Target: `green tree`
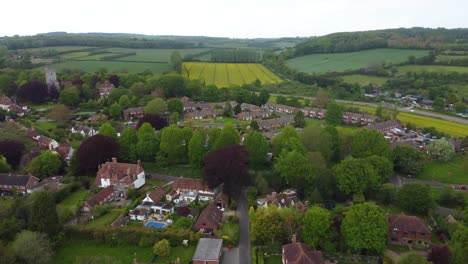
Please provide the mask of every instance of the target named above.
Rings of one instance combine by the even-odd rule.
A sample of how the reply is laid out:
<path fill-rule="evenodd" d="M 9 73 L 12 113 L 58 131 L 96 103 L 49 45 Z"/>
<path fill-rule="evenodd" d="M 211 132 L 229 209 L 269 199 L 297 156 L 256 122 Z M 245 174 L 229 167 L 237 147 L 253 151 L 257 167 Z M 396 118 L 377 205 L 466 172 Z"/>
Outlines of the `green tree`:
<path fill-rule="evenodd" d="M 363 159 L 358 159 L 351 157 L 349 157 L 333 167 L 333 173 L 337 180 L 338 189 L 347 194 L 361 193 L 369 189 L 376 189 L 379 185 L 379 178 L 376 172 L 373 167 L 370 163 Z"/>
<path fill-rule="evenodd" d="M 382 134 L 374 130 L 366 129 L 360 129 L 354 136 L 351 152 L 352 156 L 358 158 L 365 158 L 374 155 L 378 155 L 386 158 L 390 160 L 392 157 L 392 151 L 390 142 L 384 138 Z"/>
<path fill-rule="evenodd" d="M 175 113 L 182 114 L 183 112 L 183 104 L 180 100 L 173 98 L 168 101 L 167 107 L 169 112 L 172 113 L 177 112 Z"/>
<path fill-rule="evenodd" d="M 412 213 L 421 214 L 428 214 L 429 210 L 433 208 L 434 204 L 431 194 L 430 187 L 429 185 L 424 185 L 415 183 L 413 184 L 405 184 L 400 190 L 397 197 L 399 204 L 401 208 L 408 211 Z"/>
<path fill-rule="evenodd" d="M 0 156 L 0 173 L 2 173 L 9 172 L 11 169 L 11 167 L 7 162 L 6 158 L 4 156 Z"/>
<path fill-rule="evenodd" d="M 67 106 L 63 105 L 59 104 L 61 105 L 57 105 L 52 108 L 47 115 L 48 118 L 58 121 L 69 121 L 71 116 L 71 111 Z"/>
<path fill-rule="evenodd" d="M 322 249 L 324 245 L 330 238 L 332 230 L 331 228 L 332 224 L 332 218 L 331 214 L 327 210 L 317 206 L 311 206 L 307 211 L 304 216 L 304 220 L 303 222 L 301 236 L 305 242 L 314 248 L 321 247 Z"/>
<path fill-rule="evenodd" d="M 109 137 L 116 139 L 117 139 L 117 133 L 114 127 L 108 122 L 105 122 L 100 128 L 98 132 L 98 134 Z"/>
<path fill-rule="evenodd" d="M 214 147 L 215 143 L 219 137 L 221 132 L 217 127 L 213 127 L 209 129 L 208 134 L 208 150 L 214 150 Z"/>
<path fill-rule="evenodd" d="M 28 167 L 28 171 L 32 174 L 42 179 L 51 176 L 56 175 L 59 173 L 62 166 L 62 162 L 60 156 L 49 151 L 44 151 L 38 156 L 33 159 L 30 163 Z"/>
<path fill-rule="evenodd" d="M 409 252 L 411 253 L 404 254 L 397 263 L 400 264 L 429 264 L 429 262 L 422 256 L 417 253 L 415 253 Z"/>
<path fill-rule="evenodd" d="M 261 244 L 266 244 L 270 242 L 273 244 L 274 242 L 282 237 L 283 232 L 283 228 L 282 226 L 283 220 L 279 211 L 276 206 L 268 206 L 267 208 L 263 207 L 257 209 L 254 220 L 251 225 L 251 234 L 254 240 Z"/>
<path fill-rule="evenodd" d="M 177 51 L 173 51 L 170 58 L 171 64 L 172 69 L 177 72 L 180 73 L 181 73 L 182 69 L 182 62 L 183 62 L 181 54 Z"/>
<path fill-rule="evenodd" d="M 80 101 L 80 93 L 77 87 L 72 86 L 66 88 L 60 92 L 59 101 L 62 104 L 66 105 L 70 107 L 74 107 L 78 105 Z"/>
<path fill-rule="evenodd" d="M 302 128 L 306 126 L 306 122 L 304 117 L 304 113 L 301 111 L 297 111 L 294 117 L 294 126 L 297 127 Z"/>
<path fill-rule="evenodd" d="M 439 97 L 437 97 L 433 102 L 432 106 L 434 110 L 439 111 L 444 111 L 445 109 L 445 103 L 443 98 Z"/>
<path fill-rule="evenodd" d="M 270 98 L 270 94 L 269 93 L 266 89 L 262 89 L 259 95 L 258 102 L 259 100 L 259 105 L 262 105 L 267 103 Z"/>
<path fill-rule="evenodd" d="M 38 192 L 35 192 L 27 199 L 31 201 L 30 208 L 29 226 L 31 230 L 47 234 L 50 236 L 52 236 L 56 234 L 59 228 L 58 217 L 54 198 L 50 192 L 42 191 Z"/>
<path fill-rule="evenodd" d="M 428 147 L 429 155 L 434 159 L 438 160 L 447 161 L 453 158 L 454 154 L 455 154 L 454 145 L 448 141 L 444 139 L 436 139 L 431 142 Z"/>
<path fill-rule="evenodd" d="M 393 152 L 394 162 L 394 166 L 396 171 L 408 176 L 419 176 L 425 167 L 427 160 L 427 155 L 411 146 L 407 145 L 398 145 Z"/>
<path fill-rule="evenodd" d="M 165 74 L 167 75 L 163 75 L 158 79 L 157 83 L 157 87 L 159 87 L 163 89 L 165 98 L 181 97 L 185 95 L 186 95 L 186 88 L 187 90 L 185 78 L 179 74 Z"/>
<path fill-rule="evenodd" d="M 159 98 L 155 98 L 147 103 L 144 109 L 144 112 L 149 114 L 153 114 L 158 115 L 156 114 L 161 114 L 167 111 L 167 107 L 165 102 L 163 99 Z"/>
<path fill-rule="evenodd" d="M 158 155 L 158 160 L 166 162 L 169 164 L 173 164 L 180 163 L 185 157 L 186 152 L 184 136 L 181 129 L 175 125 L 173 125 L 164 128 L 161 132 L 160 149 Z"/>
<path fill-rule="evenodd" d="M 204 157 L 208 150 L 207 139 L 207 135 L 204 129 L 198 128 L 193 135 L 189 142 L 188 149 L 189 160 L 191 165 L 195 168 L 201 168 L 202 166 Z"/>
<path fill-rule="evenodd" d="M 122 115 L 122 108 L 120 104 L 116 103 L 113 103 L 109 108 L 109 114 L 114 118 L 120 118 Z"/>
<path fill-rule="evenodd" d="M 259 126 L 257 121 L 256 120 L 252 120 L 250 124 L 250 128 L 255 131 L 259 131 Z"/>
<path fill-rule="evenodd" d="M 231 103 L 230 102 L 226 102 L 224 107 L 223 110 L 223 116 L 226 117 L 233 117 L 233 112 L 234 114 Z"/>
<path fill-rule="evenodd" d="M 127 162 L 132 162 L 132 163 L 136 161 L 136 149 L 135 147 L 138 141 L 137 135 L 135 129 L 131 128 L 132 127 L 127 127 L 122 131 L 121 135 L 118 139 L 119 147 L 119 158 Z"/>
<path fill-rule="evenodd" d="M 153 253 L 158 256 L 163 257 L 165 257 L 170 256 L 171 252 L 171 249 L 169 240 L 165 239 L 163 239 L 156 243 L 155 244 L 153 248 Z"/>
<path fill-rule="evenodd" d="M 52 246 L 49 240 L 46 235 L 36 232 L 32 232 L 28 230 L 24 230 L 18 234 L 12 244 L 11 248 L 14 253 L 22 263 L 31 264 L 46 264 L 53 263 L 53 254 L 54 254 Z"/>
<path fill-rule="evenodd" d="M 149 123 L 145 123 L 137 130 L 137 135 L 138 141 L 136 145 L 136 150 L 137 158 L 143 161 L 154 161 L 158 152 L 159 148 L 159 142 L 155 135 L 154 129 Z"/>
<path fill-rule="evenodd" d="M 237 105 L 233 108 L 234 114 L 236 114 L 236 115 L 240 113 L 241 111 L 242 113 L 241 104 L 237 103 L 239 104 L 235 104 Z"/>
<path fill-rule="evenodd" d="M 350 210 L 346 214 L 346 216 L 341 226 L 341 233 L 347 246 L 355 251 L 366 250 L 370 250 L 377 253 L 382 253 L 386 246 L 388 226 L 384 212 L 376 205 L 372 203 L 361 203 L 352 206 Z"/>
<path fill-rule="evenodd" d="M 365 160 L 371 164 L 378 176 L 380 184 L 381 183 L 383 183 L 387 181 L 393 174 L 393 163 L 388 159 L 384 157 L 375 155 L 374 155 L 367 157 Z"/>
<path fill-rule="evenodd" d="M 260 174 L 255 177 L 255 181 L 254 184 L 257 189 L 257 191 L 259 195 L 263 195 L 267 193 L 268 189 L 268 183 L 265 178 L 261 175 Z"/>
<path fill-rule="evenodd" d="M 295 150 L 289 152 L 283 151 L 277 159 L 274 166 L 274 170 L 280 175 L 285 182 L 289 185 L 297 188 L 302 179 L 309 183 L 314 182 L 315 176 L 314 169 L 308 160 L 302 154 Z"/>
<path fill-rule="evenodd" d="M 228 123 L 226 124 L 225 124 L 218 138 L 217 138 L 213 149 L 219 149 L 225 146 L 234 145 L 238 145 L 240 141 L 240 137 L 236 129 L 232 124 Z"/>
<path fill-rule="evenodd" d="M 454 104 L 454 108 L 457 113 L 464 113 L 466 111 L 467 107 L 465 103 L 461 102 L 458 102 Z"/>
<path fill-rule="evenodd" d="M 312 152 L 319 151 L 326 160 L 330 160 L 333 154 L 333 149 L 332 151 L 333 144 L 331 135 L 323 128 L 319 127 L 309 126 L 304 129 L 300 132 L 301 139 L 304 145 L 308 151 Z"/>
<path fill-rule="evenodd" d="M 133 94 L 138 97 L 141 97 L 147 94 L 151 91 L 150 87 L 149 87 L 142 82 L 135 82 L 130 88 L 130 92 L 131 90 Z M 151 88 L 153 88 L 152 86 Z"/>
<path fill-rule="evenodd" d="M 128 95 L 122 95 L 119 99 L 118 103 L 122 108 L 126 108 L 130 106 L 131 102 L 130 103 L 130 99 Z M 111 110 L 110 111 L 111 113 Z M 111 114 L 112 116 L 112 113 Z"/>
<path fill-rule="evenodd" d="M 295 128 L 291 126 L 287 126 L 282 129 L 280 134 L 272 139 L 273 150 L 273 154 L 275 157 L 279 156 L 283 149 L 289 144 L 290 140 L 288 139 L 293 138 L 300 140 L 300 139 L 299 135 Z"/>
<path fill-rule="evenodd" d="M 375 111 L 375 115 L 380 118 L 382 119 L 383 117 L 383 106 L 379 104 Z"/>
<path fill-rule="evenodd" d="M 323 108 L 327 108 L 328 104 L 330 100 L 328 94 L 323 90 L 319 90 L 316 95 L 314 102 L 314 104 L 316 107 Z"/>
<path fill-rule="evenodd" d="M 449 247 L 452 253 L 452 260 L 454 264 L 461 264 L 468 263 L 468 228 L 466 227 L 460 226 L 453 234 L 449 243 Z"/>
<path fill-rule="evenodd" d="M 332 102 L 327 105 L 327 111 L 325 115 L 325 119 L 328 125 L 340 125 L 342 122 L 343 114 L 343 110 L 341 106 L 336 103 Z"/>
<path fill-rule="evenodd" d="M 256 131 L 252 131 L 246 135 L 244 139 L 243 144 L 249 154 L 249 164 L 254 167 L 258 167 L 264 164 L 266 160 L 269 147 L 268 141 L 266 139 L 262 134 Z"/>

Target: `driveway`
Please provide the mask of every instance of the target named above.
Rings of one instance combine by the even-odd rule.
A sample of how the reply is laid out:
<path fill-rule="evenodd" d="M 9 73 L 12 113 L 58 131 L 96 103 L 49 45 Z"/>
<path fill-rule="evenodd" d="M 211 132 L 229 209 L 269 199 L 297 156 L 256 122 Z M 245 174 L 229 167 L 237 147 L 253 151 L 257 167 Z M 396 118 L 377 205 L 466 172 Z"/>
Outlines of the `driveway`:
<path fill-rule="evenodd" d="M 239 260 L 241 260 L 240 264 L 250 264 L 251 262 L 250 234 L 250 225 L 249 221 L 248 208 L 246 196 L 246 190 L 243 190 L 238 200 L 238 206 L 239 228 L 240 237 L 239 242 Z"/>
<path fill-rule="evenodd" d="M 230 250 L 227 249 L 229 248 L 223 248 L 222 251 L 222 264 L 239 264 L 241 263 L 239 260 L 239 248 L 233 248 Z M 244 263 L 243 261 L 242 263 Z"/>

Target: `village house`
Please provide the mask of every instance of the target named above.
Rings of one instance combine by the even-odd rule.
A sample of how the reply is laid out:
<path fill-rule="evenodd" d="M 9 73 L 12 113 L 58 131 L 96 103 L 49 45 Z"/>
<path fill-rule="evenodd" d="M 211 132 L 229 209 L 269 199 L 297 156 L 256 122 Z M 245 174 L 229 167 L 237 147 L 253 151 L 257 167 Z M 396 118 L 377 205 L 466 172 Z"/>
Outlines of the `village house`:
<path fill-rule="evenodd" d="M 55 149 L 59 146 L 58 142 L 53 139 L 52 139 L 48 137 L 44 136 L 41 135 L 38 140 L 38 143 L 41 148 L 50 150 L 51 151 L 55 151 Z"/>
<path fill-rule="evenodd" d="M 4 96 L 0 96 L 0 107 L 2 110 L 9 111 L 9 108 L 11 104 L 15 104 L 14 103 L 9 97 Z"/>
<path fill-rule="evenodd" d="M 33 176 L 29 175 L 20 175 L 4 174 L 0 174 L 0 190 L 2 193 L 5 192 L 9 193 L 13 191 L 16 191 L 24 194 L 31 193 L 33 188 L 39 183 L 39 179 Z"/>
<path fill-rule="evenodd" d="M 159 202 L 165 197 L 166 193 L 166 192 L 164 188 L 157 188 L 152 191 L 153 192 L 148 192 L 142 202 L 144 203 L 145 202 L 154 203 L 152 204 Z"/>
<path fill-rule="evenodd" d="M 71 128 L 71 133 L 73 134 L 78 133 L 85 137 L 89 137 L 93 136 L 97 134 L 97 132 L 94 128 L 81 125 L 76 125 Z"/>
<path fill-rule="evenodd" d="M 415 216 L 411 216 L 403 214 L 400 214 L 395 216 L 389 216 L 387 220 L 388 220 L 389 227 L 388 231 L 389 243 L 408 246 L 421 247 L 429 247 L 431 244 L 431 231 L 424 221 L 419 218 Z"/>
<path fill-rule="evenodd" d="M 91 123 L 96 123 L 101 122 L 105 120 L 107 120 L 107 115 L 100 113 L 96 113 L 98 114 L 95 114 L 91 116 L 86 120 Z"/>
<path fill-rule="evenodd" d="M 418 103 L 420 106 L 421 107 L 425 109 L 432 109 L 432 107 L 433 101 L 428 99 L 421 99 L 423 100 L 419 100 Z"/>
<path fill-rule="evenodd" d="M 171 192 L 166 195 L 166 201 L 173 201 L 176 196 L 179 202 L 189 203 L 195 201 L 198 197 L 198 200 L 203 201 L 208 201 L 212 200 L 219 191 L 219 187 L 214 189 L 210 189 L 206 183 L 201 179 L 178 177 L 173 183 Z"/>
<path fill-rule="evenodd" d="M 262 107 L 273 111 L 281 112 L 285 113 L 292 114 L 300 110 L 299 108 L 295 107 L 278 104 L 271 103 L 267 103 L 262 106 Z"/>
<path fill-rule="evenodd" d="M 280 128 L 294 123 L 294 121 L 292 117 L 288 116 L 284 116 L 284 117 L 269 119 L 264 120 L 260 120 L 257 122 L 260 131 L 267 131 Z"/>
<path fill-rule="evenodd" d="M 106 97 L 108 96 L 115 87 L 114 85 L 107 80 L 99 86 L 99 94 L 101 98 Z"/>
<path fill-rule="evenodd" d="M 259 110 L 261 111 L 246 112 L 242 112 L 236 115 L 235 117 L 237 120 L 244 121 L 250 121 L 250 120 L 266 118 L 270 117 L 272 114 L 273 113 L 269 111 Z"/>
<path fill-rule="evenodd" d="M 61 143 L 63 144 L 59 144 L 59 145 L 54 151 L 61 156 L 62 159 L 68 164 L 69 164 L 73 156 L 75 150 L 73 149 L 69 143 Z"/>
<path fill-rule="evenodd" d="M 266 207 L 269 205 L 274 205 L 280 208 L 284 207 L 295 206 L 295 205 L 298 201 L 296 191 L 292 189 L 288 189 L 281 192 L 280 193 L 274 192 L 270 193 L 272 194 L 267 195 L 265 199 L 260 199 L 258 200 L 258 204 Z"/>
<path fill-rule="evenodd" d="M 193 119 L 197 120 L 206 119 L 211 119 L 216 117 L 218 112 L 212 109 L 210 110 L 198 110 L 191 112 L 186 113 L 184 116 L 185 119 Z"/>
<path fill-rule="evenodd" d="M 221 259 L 223 239 L 205 238 L 201 238 L 198 242 L 196 250 L 192 260 L 192 264 L 219 264 Z"/>
<path fill-rule="evenodd" d="M 117 162 L 117 158 L 112 158 L 112 162 L 107 162 L 99 166 L 96 178 L 96 185 L 103 188 L 113 185 L 115 189 L 116 188 L 126 190 L 129 188 L 134 188 L 138 189 L 145 184 L 145 173 L 140 161 L 136 164 L 125 163 L 121 163 Z"/>
<path fill-rule="evenodd" d="M 36 141 L 38 141 L 41 136 L 38 132 L 34 130 L 34 128 L 32 129 L 28 129 L 26 132 L 26 137 L 27 137 Z"/>
<path fill-rule="evenodd" d="M 304 107 L 304 108 L 300 110 L 303 111 L 305 116 L 308 117 L 315 119 L 324 119 L 327 110 L 325 109 L 314 108 L 308 107 Z"/>
<path fill-rule="evenodd" d="M 214 203 L 210 203 L 207 207 L 204 208 L 196 222 L 193 227 L 194 230 L 200 232 L 205 235 L 212 235 L 214 231 L 218 229 L 222 220 L 223 213 Z"/>
<path fill-rule="evenodd" d="M 229 199 L 228 195 L 223 192 L 219 192 L 217 196 L 215 197 L 214 202 L 218 208 L 222 211 L 228 206 Z"/>
<path fill-rule="evenodd" d="M 243 103 L 239 106 L 241 107 L 241 111 L 244 112 L 250 112 L 263 111 L 265 110 L 261 107 L 253 104 Z"/>
<path fill-rule="evenodd" d="M 96 194 L 83 204 L 83 211 L 85 212 L 89 212 L 96 206 L 105 204 L 113 200 L 115 196 L 114 195 L 114 187 L 112 186 L 108 186 Z"/>
<path fill-rule="evenodd" d="M 396 119 L 392 120 L 390 120 L 369 125 L 366 128 L 374 130 L 378 130 L 377 131 L 382 133 L 385 134 L 389 132 L 400 132 L 404 130 L 404 128 L 400 121 Z"/>
<path fill-rule="evenodd" d="M 320 251 L 313 250 L 307 245 L 303 243 L 299 242 L 292 242 L 294 243 L 287 244 L 282 246 L 282 264 L 320 264 L 324 263 L 322 260 L 322 255 Z"/>
<path fill-rule="evenodd" d="M 129 214 L 131 220 L 138 221 L 145 221 L 147 216 L 148 216 L 149 211 L 147 209 L 143 208 L 135 208 L 135 209 L 130 211 Z"/>
<path fill-rule="evenodd" d="M 144 107 L 133 107 L 135 108 L 130 108 L 126 109 L 123 111 L 123 115 L 125 120 L 128 120 L 136 118 L 140 118 L 144 116 Z"/>
<path fill-rule="evenodd" d="M 27 110 L 27 106 L 24 106 L 22 107 L 18 105 L 12 100 L 8 97 L 4 96 L 0 96 L 0 109 L 1 109 L 8 112 L 13 112 L 17 114 L 18 116 L 22 116 L 24 115 L 24 111 Z"/>
<path fill-rule="evenodd" d="M 47 190 L 45 191 L 54 192 L 62 189 L 64 185 L 62 184 L 63 176 L 53 176 L 55 177 L 50 177 L 43 180 L 37 184 L 32 187 L 31 192 L 42 191 Z"/>
<path fill-rule="evenodd" d="M 379 117 L 370 115 L 364 114 L 362 114 L 350 112 L 344 112 L 342 117 L 343 123 L 348 124 L 358 124 L 365 125 L 370 124 L 376 121 L 378 118 Z"/>

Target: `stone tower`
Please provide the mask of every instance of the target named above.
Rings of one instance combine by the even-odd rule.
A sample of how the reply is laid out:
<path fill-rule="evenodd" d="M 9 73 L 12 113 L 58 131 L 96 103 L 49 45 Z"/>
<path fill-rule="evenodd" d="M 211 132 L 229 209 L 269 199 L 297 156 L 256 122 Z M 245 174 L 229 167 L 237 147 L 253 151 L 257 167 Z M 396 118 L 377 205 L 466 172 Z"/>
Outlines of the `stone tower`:
<path fill-rule="evenodd" d="M 46 66 L 45 71 L 46 83 L 49 89 L 51 89 L 51 87 L 55 87 L 59 92 L 59 83 L 56 76 L 56 71 L 52 69 L 48 69 Z"/>

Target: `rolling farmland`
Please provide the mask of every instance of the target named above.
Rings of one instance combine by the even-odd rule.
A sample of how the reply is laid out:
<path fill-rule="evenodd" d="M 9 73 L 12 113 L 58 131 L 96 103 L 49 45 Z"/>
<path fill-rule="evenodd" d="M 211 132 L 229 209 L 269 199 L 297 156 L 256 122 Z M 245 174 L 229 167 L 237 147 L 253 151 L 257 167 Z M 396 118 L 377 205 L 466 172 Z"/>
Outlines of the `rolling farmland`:
<path fill-rule="evenodd" d="M 429 51 L 423 50 L 395 49 L 372 49 L 356 52 L 338 53 L 316 54 L 312 54 L 291 59 L 286 62 L 287 66 L 302 72 L 317 72 L 321 73 L 328 72 L 340 72 L 348 70 L 354 70 L 367 67 L 372 64 L 385 62 L 388 63 L 400 63 L 408 60 L 408 56 L 413 55 L 418 58 L 427 55 Z"/>
<path fill-rule="evenodd" d="M 429 65 L 407 65 L 405 66 L 399 67 L 399 71 L 402 73 L 411 72 L 421 72 L 425 71 L 427 72 L 446 73 L 453 72 L 464 73 L 468 73 L 468 67 L 454 66 Z"/>
<path fill-rule="evenodd" d="M 214 84 L 220 88 L 237 86 L 251 83 L 258 79 L 263 83 L 275 83 L 283 81 L 279 77 L 260 64 L 249 63 L 244 64 L 228 63 L 214 63 L 192 62 L 187 62 L 183 64 L 183 75 L 191 79 L 198 79 L 203 81 L 207 84 Z"/>
<path fill-rule="evenodd" d="M 344 82 L 353 84 L 356 83 L 360 85 L 366 85 L 373 84 L 382 85 L 389 79 L 385 77 L 372 76 L 368 75 L 344 75 L 346 76 L 341 76 Z"/>

